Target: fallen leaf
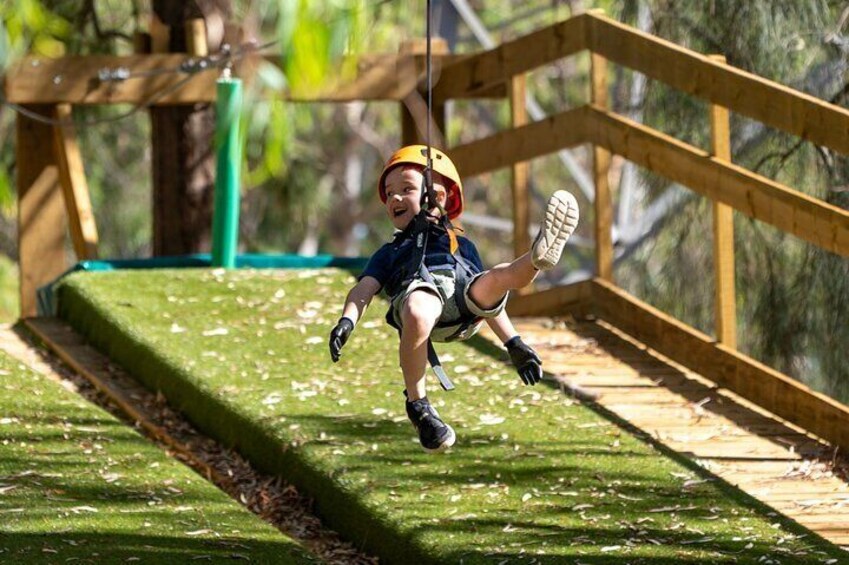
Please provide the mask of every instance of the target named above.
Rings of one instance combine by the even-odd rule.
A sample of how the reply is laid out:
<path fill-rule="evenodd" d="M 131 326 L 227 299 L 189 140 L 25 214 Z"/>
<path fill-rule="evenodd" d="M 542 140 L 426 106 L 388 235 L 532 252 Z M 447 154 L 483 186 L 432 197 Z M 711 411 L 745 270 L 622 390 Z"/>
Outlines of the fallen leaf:
<path fill-rule="evenodd" d="M 485 425 L 496 425 L 504 422 L 505 418 L 497 415 L 491 414 L 483 414 L 479 416 L 480 422 Z"/>

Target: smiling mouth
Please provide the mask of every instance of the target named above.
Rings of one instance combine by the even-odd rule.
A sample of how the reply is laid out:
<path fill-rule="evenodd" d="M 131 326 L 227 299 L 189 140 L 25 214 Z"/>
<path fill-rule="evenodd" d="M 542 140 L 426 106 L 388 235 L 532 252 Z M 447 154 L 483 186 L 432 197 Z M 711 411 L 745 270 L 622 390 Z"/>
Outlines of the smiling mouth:
<path fill-rule="evenodd" d="M 402 209 L 397 209 L 393 211 L 393 216 L 395 217 L 399 217 L 406 213 L 406 209 L 400 208 Z"/>

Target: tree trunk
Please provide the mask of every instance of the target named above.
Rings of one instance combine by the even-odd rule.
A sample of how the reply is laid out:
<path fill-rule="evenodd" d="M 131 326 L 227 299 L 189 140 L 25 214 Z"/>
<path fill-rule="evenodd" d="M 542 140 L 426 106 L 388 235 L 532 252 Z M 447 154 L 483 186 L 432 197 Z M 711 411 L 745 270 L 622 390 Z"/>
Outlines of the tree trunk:
<path fill-rule="evenodd" d="M 190 105 L 152 108 L 150 112 L 152 128 L 153 205 L 153 255 L 157 256 L 209 252 L 211 245 L 211 232 L 215 165 L 213 147 L 214 119 L 213 107 L 207 104 Z M 225 22 L 231 14 L 231 0 L 153 0 L 152 5 L 154 13 L 161 23 L 169 27 L 168 52 L 187 52 L 185 23 L 192 19 L 212 17 Z"/>

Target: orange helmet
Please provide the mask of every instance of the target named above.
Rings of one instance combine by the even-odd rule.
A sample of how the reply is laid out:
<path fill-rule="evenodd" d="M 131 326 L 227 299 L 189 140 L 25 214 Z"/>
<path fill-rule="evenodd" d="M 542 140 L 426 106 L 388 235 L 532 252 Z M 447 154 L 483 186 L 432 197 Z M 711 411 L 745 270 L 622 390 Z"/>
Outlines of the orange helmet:
<path fill-rule="evenodd" d="M 455 166 L 445 153 L 431 146 L 431 155 L 433 171 L 443 176 L 451 186 L 446 186 L 447 194 L 445 209 L 449 219 L 453 220 L 461 214 L 464 207 L 464 203 L 461 179 Z M 427 166 L 427 145 L 410 145 L 397 150 L 386 163 L 379 179 L 378 190 L 382 203 L 386 203 L 385 180 L 391 169 L 403 164 L 410 164 L 417 165 L 423 168 Z"/>

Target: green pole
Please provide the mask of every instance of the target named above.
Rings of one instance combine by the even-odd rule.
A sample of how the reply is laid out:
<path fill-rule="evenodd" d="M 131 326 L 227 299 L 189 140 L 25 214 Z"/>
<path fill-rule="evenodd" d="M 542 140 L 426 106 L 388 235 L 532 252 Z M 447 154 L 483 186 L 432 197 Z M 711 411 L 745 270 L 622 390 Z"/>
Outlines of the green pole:
<path fill-rule="evenodd" d="M 216 173 L 212 237 L 212 265 L 216 267 L 234 268 L 238 243 L 238 236 L 240 201 L 240 171 L 241 165 L 239 135 L 239 123 L 242 101 L 242 79 L 231 78 L 228 68 L 217 81 L 215 138 L 216 148 Z"/>

